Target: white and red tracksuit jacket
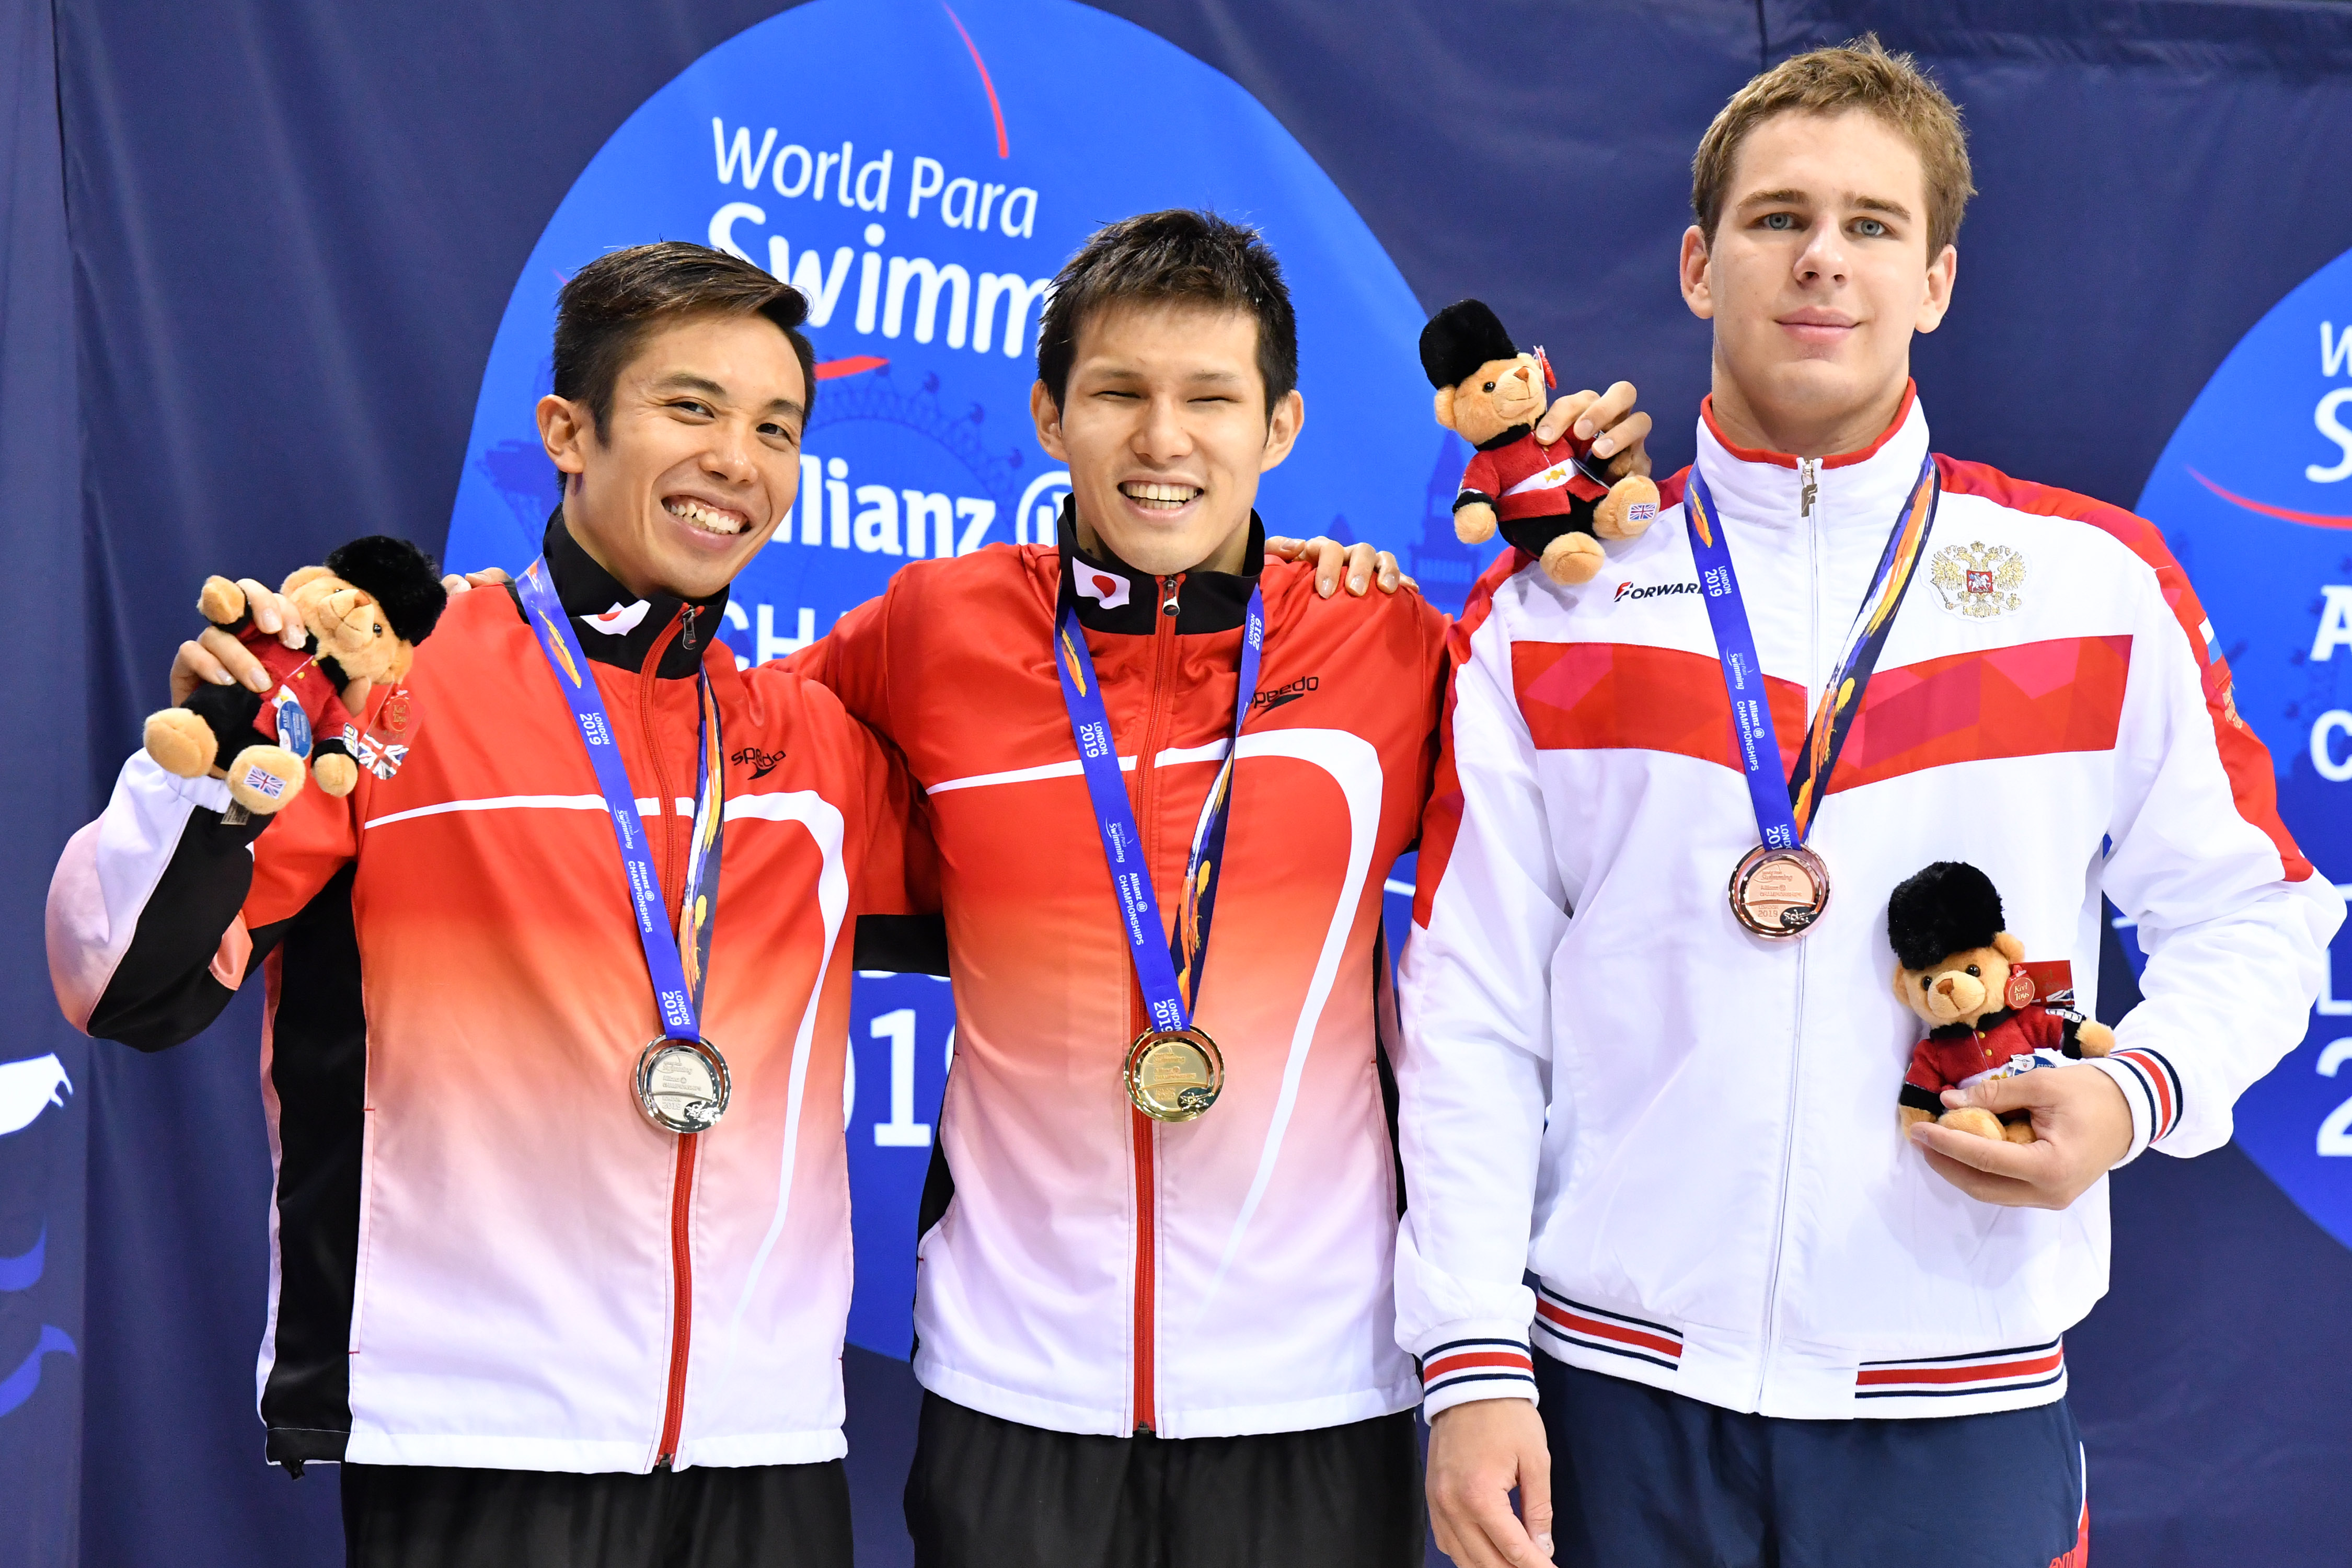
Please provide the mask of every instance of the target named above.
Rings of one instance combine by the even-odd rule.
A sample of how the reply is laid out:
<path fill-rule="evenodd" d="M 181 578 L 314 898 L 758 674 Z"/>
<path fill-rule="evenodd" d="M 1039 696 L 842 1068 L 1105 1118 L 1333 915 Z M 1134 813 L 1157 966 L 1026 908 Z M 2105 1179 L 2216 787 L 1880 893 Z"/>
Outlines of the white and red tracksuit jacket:
<path fill-rule="evenodd" d="M 794 660 L 905 752 L 938 853 L 957 1026 L 919 1246 L 914 1370 L 925 1388 L 970 1409 L 1060 1432 L 1185 1438 L 1313 1429 L 1411 1409 L 1419 1394 L 1412 1363 L 1395 1343 L 1391 1276 L 1399 1192 L 1375 1031 L 1383 880 L 1415 836 L 1434 766 L 1444 619 L 1412 593 L 1321 599 L 1309 569 L 1263 559 L 1255 522 L 1247 573 L 1152 576 L 1046 546 L 1001 547 L 909 566 Z M 1216 1105 L 1190 1123 L 1154 1123 L 1129 1103 L 1120 1069 L 1145 1014 L 1051 652 L 1057 591 L 1073 566 L 1083 567 L 1077 607 L 1167 921 L 1206 795 L 1232 736 L 1243 611 L 1253 576 L 1265 592 L 1266 635 L 1257 700 L 1240 737 L 1221 887 L 1194 1018 L 1221 1046 L 1227 1077 Z"/>
<path fill-rule="evenodd" d="M 1786 1417 L 1938 1416 L 2027 1406 L 2063 1395 L 2063 1335 L 2106 1289 L 2108 1222 L 2104 1182 L 2061 1213 L 1981 1204 L 1934 1174 L 1893 1113 L 1919 1025 L 1895 995 L 1885 910 L 1893 887 L 1933 860 L 1965 859 L 1988 872 L 2028 953 L 2096 976 L 2103 895 L 2139 922 L 2145 994 L 2104 1063 L 2133 1110 L 2132 1146 L 2194 1155 L 2228 1140 L 2235 1098 L 2301 1039 L 2343 904 L 2277 820 L 2272 761 L 2231 705 L 2230 677 L 2190 586 L 2152 526 L 2113 507 L 1939 456 L 1941 510 L 1810 837 L 1834 879 L 1827 912 L 1801 940 L 1766 942 L 1738 925 L 1726 900 L 1731 870 L 1759 837 L 1675 479 L 1657 523 L 1584 586 L 1564 587 L 1508 556 L 1479 588 L 1455 634 L 1457 672 L 1402 980 L 1402 1145 L 1412 1202 L 1400 1236 L 1400 1336 L 1424 1362 L 1426 1408 L 1532 1392 L 1528 1342 L 1558 1359 L 1740 1411 Z M 1731 447 L 1704 416 L 1698 460 L 1719 507 L 1768 684 L 1785 772 L 1929 444 L 1925 416 L 1908 394 L 1894 426 L 1867 451 L 1819 461 Z"/>
<path fill-rule="evenodd" d="M 714 635 L 725 600 L 635 602 L 555 521 L 547 531 L 548 563 L 606 706 L 671 909 L 680 898 L 697 780 L 699 668 L 714 679 L 727 754 L 721 874 L 701 1026 L 731 1067 L 732 1100 L 717 1128 L 686 1138 L 654 1127 L 637 1109 L 631 1073 L 660 1023 L 609 815 L 570 710 L 510 591 L 458 596 L 415 658 L 415 744 L 389 780 L 364 770 L 345 799 L 310 786 L 278 816 L 225 826 L 226 784 L 171 777 L 142 753 L 126 763 L 106 812 L 70 841 L 49 889 L 52 980 L 69 1020 L 95 1035 L 159 1050 L 203 1030 L 243 984 L 267 981 L 260 1081 L 275 1162 L 270 1309 L 257 1374 L 270 1458 L 586 1472 L 825 1461 L 845 1453 L 840 1358 L 853 1265 L 842 1102 L 855 916 L 895 904 L 908 804 L 902 771 L 828 691 L 776 668 L 740 670 Z"/>

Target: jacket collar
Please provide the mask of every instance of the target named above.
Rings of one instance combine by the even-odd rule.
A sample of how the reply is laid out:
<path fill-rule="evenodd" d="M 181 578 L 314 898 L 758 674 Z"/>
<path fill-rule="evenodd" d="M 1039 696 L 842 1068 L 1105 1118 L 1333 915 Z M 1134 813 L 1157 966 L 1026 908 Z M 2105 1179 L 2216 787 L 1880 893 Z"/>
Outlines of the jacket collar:
<path fill-rule="evenodd" d="M 1883 537 L 1915 483 L 1930 444 L 1927 425 L 1913 383 L 1907 383 L 1894 420 L 1874 443 L 1863 450 L 1812 460 L 1813 516 L 1824 532 L 1873 529 Z M 1697 466 L 1723 514 L 1743 526 L 1779 533 L 1802 527 L 1805 462 L 1799 456 L 1737 446 L 1726 437 L 1714 419 L 1711 395 L 1703 403 L 1697 435 Z"/>
<path fill-rule="evenodd" d="M 1146 637 L 1154 634 L 1161 609 L 1160 579 L 1129 565 L 1098 542 L 1098 555 L 1086 552 L 1076 542 L 1074 500 L 1066 498 L 1057 530 L 1061 592 L 1074 592 L 1079 623 L 1088 631 Z M 1181 574 L 1175 630 L 1179 635 L 1211 634 L 1238 629 L 1244 622 L 1248 599 L 1264 568 L 1265 529 L 1253 510 L 1243 572 L 1235 574 L 1195 570 Z"/>
<path fill-rule="evenodd" d="M 663 679 L 688 679 L 698 672 L 722 621 L 728 596 L 726 588 L 705 599 L 686 601 L 661 593 L 641 600 L 619 584 L 572 535 L 559 505 L 549 518 L 541 548 L 559 600 L 572 617 L 582 650 L 591 661 L 638 672 L 660 635 L 690 605 L 695 614 L 665 647 L 656 675 Z"/>

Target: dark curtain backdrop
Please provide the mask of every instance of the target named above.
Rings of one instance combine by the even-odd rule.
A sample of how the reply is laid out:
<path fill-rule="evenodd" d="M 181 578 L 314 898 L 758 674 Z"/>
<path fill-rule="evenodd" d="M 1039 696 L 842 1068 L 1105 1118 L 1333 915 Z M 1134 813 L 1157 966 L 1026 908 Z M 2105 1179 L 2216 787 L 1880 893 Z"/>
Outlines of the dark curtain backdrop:
<path fill-rule="evenodd" d="M 0 1562 L 120 1565 L 326 1564 L 339 1560 L 332 1471 L 295 1483 L 262 1466 L 251 1376 L 265 1307 L 268 1174 L 249 998 L 201 1039 L 159 1058 L 81 1041 L 55 1018 L 37 930 L 48 870 L 67 834 L 94 813 L 163 682 L 195 583 L 216 568 L 277 574 L 362 531 L 438 539 L 446 524 L 485 354 L 520 265 L 583 163 L 641 101 L 706 50 L 779 8 L 773 0 L 412 0 L 396 7 L 286 0 L 0 0 L 0 485 L 18 578 L 19 729 L 58 742 L 16 754 L 0 992 L 16 1029 L 2 1059 L 55 1055 L 73 1090 L 0 1148 L 0 1259 L 41 1258 L 37 1279 L 0 1293 L 0 1395 L 38 1381 L 0 1420 Z M 1478 6 L 1390 0 L 1121 0 L 1108 6 L 1238 79 L 1283 121 L 1354 202 L 1426 306 L 1475 292 L 1572 361 L 1641 382 L 1666 468 L 1686 461 L 1708 344 L 1672 285 L 1693 142 L 1720 100 L 1762 64 L 1869 28 L 1923 57 L 1968 110 L 1982 195 L 1964 231 L 1958 311 L 1916 359 L 1940 448 L 2129 505 L 2170 431 L 2222 355 L 2273 300 L 2352 243 L 2340 159 L 2352 119 L 2352 6 L 2247 3 L 1795 4 L 1786 0 L 1496 0 Z M 2341 1564 L 2351 1535 L 2352 1260 L 2234 1149 L 2191 1163 L 2146 1158 L 2115 1183 L 2115 1292 L 2069 1340 L 2102 1560 L 2139 1564 Z M 901 1363 L 851 1352 L 852 1441 L 864 1559 L 905 1561 L 895 1511 L 912 1393 Z M 1955 1478 L 1954 1528 L 1966 1529 L 1969 1489 Z"/>

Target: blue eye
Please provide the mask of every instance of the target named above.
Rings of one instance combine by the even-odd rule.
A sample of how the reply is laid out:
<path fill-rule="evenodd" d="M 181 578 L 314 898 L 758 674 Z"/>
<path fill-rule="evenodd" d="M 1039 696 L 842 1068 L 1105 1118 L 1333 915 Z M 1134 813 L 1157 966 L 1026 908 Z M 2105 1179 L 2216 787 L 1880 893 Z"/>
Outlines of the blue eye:
<path fill-rule="evenodd" d="M 1873 218 L 1864 218 L 1857 220 L 1855 226 L 1858 233 L 1867 237 L 1877 237 L 1885 236 L 1888 231 L 1885 224 L 1879 220 Z"/>
<path fill-rule="evenodd" d="M 1763 226 L 1769 230 L 1786 232 L 1793 229 L 1796 226 L 1796 215 L 1785 212 L 1777 212 L 1766 215 L 1761 221 Z"/>

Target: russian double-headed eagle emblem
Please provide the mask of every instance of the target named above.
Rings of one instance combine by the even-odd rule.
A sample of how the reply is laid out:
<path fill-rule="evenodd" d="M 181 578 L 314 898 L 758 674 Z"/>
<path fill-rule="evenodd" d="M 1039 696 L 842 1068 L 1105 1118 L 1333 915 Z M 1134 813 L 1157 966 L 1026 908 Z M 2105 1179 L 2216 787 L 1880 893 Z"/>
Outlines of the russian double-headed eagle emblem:
<path fill-rule="evenodd" d="M 1973 619 L 1989 618 L 2020 608 L 2028 563 L 2022 553 L 2011 546 L 1976 542 L 1944 546 L 1930 560 L 1930 582 L 1947 611 Z"/>

